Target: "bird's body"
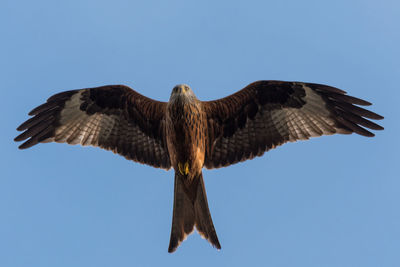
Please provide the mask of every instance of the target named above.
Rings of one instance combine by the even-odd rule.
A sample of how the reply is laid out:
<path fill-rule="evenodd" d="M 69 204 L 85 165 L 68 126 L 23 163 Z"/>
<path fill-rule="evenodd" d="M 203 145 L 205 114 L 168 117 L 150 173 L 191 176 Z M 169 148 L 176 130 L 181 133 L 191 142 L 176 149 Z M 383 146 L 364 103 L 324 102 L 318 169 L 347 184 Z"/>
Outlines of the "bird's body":
<path fill-rule="evenodd" d="M 207 132 L 207 119 L 199 100 L 196 98 L 190 88 L 185 85 L 179 85 L 175 87 L 180 91 L 173 92 L 170 100 L 167 105 L 166 120 L 167 124 L 166 133 L 167 145 L 170 156 L 171 164 L 176 171 L 189 172 L 186 174 L 188 182 L 192 180 L 201 173 L 204 164 L 206 144 L 206 138 L 204 138 Z"/>
<path fill-rule="evenodd" d="M 202 173 L 202 169 L 204 164 L 206 149 L 207 118 L 200 102 L 191 90 L 187 85 L 178 85 L 173 89 L 169 103 L 167 104 L 166 121 L 166 135 L 167 145 L 170 156 L 171 164 L 175 171 L 174 206 L 170 245 L 169 252 L 173 252 L 184 238 L 193 231 L 194 225 L 203 237 L 207 238 L 215 247 L 220 248 L 220 246 L 211 217 L 208 206 Z"/>
<path fill-rule="evenodd" d="M 42 142 L 56 142 L 96 146 L 112 151 L 134 161 L 159 168 L 168 169 L 173 168 L 175 172 L 173 216 L 169 252 L 173 252 L 194 228 L 216 248 L 220 246 L 208 206 L 202 171 L 204 167 L 209 169 L 223 167 L 260 156 L 265 152 L 287 142 L 293 142 L 323 135 L 356 133 L 368 137 L 375 135 L 366 129 L 380 130 L 384 128 L 367 119 L 383 120 L 382 116 L 357 106 L 372 105 L 367 101 L 347 95 L 343 90 L 321 84 L 275 81 L 258 81 L 227 97 L 212 101 L 199 101 L 188 85 L 179 85 L 173 88 L 169 103 L 152 100 L 123 85 L 114 85 L 68 91 L 57 94 L 49 98 L 47 102 L 32 110 L 29 114 L 34 116 L 22 124 L 16 130 L 23 131 L 14 141 L 25 141 L 19 148 L 24 149 Z"/>

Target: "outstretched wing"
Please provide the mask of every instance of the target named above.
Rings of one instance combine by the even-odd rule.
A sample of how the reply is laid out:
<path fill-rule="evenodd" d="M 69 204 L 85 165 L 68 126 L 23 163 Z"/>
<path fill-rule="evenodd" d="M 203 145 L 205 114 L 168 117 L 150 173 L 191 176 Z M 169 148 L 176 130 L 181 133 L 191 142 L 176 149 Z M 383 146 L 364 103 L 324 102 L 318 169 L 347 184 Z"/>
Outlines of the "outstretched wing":
<path fill-rule="evenodd" d="M 119 154 L 128 159 L 160 168 L 168 169 L 171 167 L 166 145 L 164 127 L 165 122 L 164 118 L 166 103 L 153 100 L 138 93 L 127 86 L 119 85 L 109 85 L 100 87 L 68 91 L 53 95 L 43 104 L 32 110 L 29 115 L 35 116 L 18 126 L 17 130 L 24 132 L 14 139 L 17 141 L 27 140 L 18 148 L 25 149 L 42 142 L 55 142 L 96 146 Z"/>
<path fill-rule="evenodd" d="M 371 105 L 371 103 L 348 95 L 342 90 L 325 85 L 299 82 L 267 81 L 259 81 L 251 84 L 233 95 L 214 101 L 202 102 L 204 109 L 208 116 L 209 140 L 208 150 L 206 154 L 205 167 L 210 168 L 223 167 L 261 155 L 266 151 L 288 142 L 293 142 L 297 140 L 304 140 L 314 137 L 338 133 L 345 134 L 355 133 L 365 136 L 371 137 L 375 135 L 364 128 L 380 130 L 384 128 L 366 119 L 384 119 L 379 115 L 354 105 Z"/>

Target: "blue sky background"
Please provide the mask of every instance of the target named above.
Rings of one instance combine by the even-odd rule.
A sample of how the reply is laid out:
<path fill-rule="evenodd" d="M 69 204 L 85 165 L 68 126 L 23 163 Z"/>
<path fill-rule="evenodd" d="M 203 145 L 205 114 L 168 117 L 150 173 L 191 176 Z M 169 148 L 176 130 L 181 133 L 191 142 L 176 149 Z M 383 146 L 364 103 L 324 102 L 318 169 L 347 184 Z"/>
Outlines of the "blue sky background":
<path fill-rule="evenodd" d="M 399 145 L 400 5 L 398 1 L 309 1 L 88 1 L 2 1 L 0 5 L 0 74 L 1 78 L 0 133 L 0 267 L 121 266 L 364 266 L 400 266 L 400 204 Z M 372 110 L 385 116 L 383 132 L 378 132 L 374 139 L 354 135 L 322 137 L 305 142 L 287 144 L 256 159 L 227 168 L 204 172 L 210 208 L 222 248 L 219 252 L 196 234 L 190 236 L 173 255 L 167 253 L 171 227 L 173 192 L 173 171 L 167 172 L 128 161 L 121 157 L 99 149 L 59 144 L 43 144 L 22 152 L 12 140 L 17 134 L 15 127 L 28 118 L 27 113 L 54 93 L 66 90 L 112 84 L 125 84 L 152 98 L 167 101 L 174 85 L 187 82 L 201 100 L 216 99 L 230 94 L 259 79 L 295 80 L 329 84 L 346 90 L 352 95 L 373 102 Z"/>

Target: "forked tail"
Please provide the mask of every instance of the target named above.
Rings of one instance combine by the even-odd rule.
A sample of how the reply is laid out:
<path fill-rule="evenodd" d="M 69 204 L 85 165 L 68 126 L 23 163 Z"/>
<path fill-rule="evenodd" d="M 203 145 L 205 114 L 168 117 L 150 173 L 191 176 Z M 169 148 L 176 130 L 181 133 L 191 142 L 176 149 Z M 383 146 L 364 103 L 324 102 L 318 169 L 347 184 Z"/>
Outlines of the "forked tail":
<path fill-rule="evenodd" d="M 184 177 L 179 174 L 179 172 L 175 172 L 174 199 L 173 216 L 170 241 L 168 252 L 173 253 L 180 244 L 193 230 L 195 225 L 197 230 L 203 238 L 207 239 L 212 245 L 218 249 L 221 248 L 212 220 L 208 205 L 204 183 L 202 173 L 198 176 L 194 178 L 193 182 L 188 188 L 184 183 Z"/>

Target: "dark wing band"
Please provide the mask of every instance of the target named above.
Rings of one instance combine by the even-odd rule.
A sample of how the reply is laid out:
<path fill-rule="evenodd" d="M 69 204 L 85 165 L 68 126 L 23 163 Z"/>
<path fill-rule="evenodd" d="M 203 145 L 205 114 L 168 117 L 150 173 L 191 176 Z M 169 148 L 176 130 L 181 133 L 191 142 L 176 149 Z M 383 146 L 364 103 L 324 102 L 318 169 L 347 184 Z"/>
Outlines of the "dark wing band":
<path fill-rule="evenodd" d="M 52 96 L 43 104 L 32 110 L 29 114 L 33 117 L 20 125 L 16 130 L 23 131 L 14 141 L 22 141 L 28 139 L 18 148 L 23 149 L 28 148 L 41 142 L 55 142 L 96 146 L 118 153 L 128 159 L 160 168 L 168 169 L 171 167 L 166 145 L 164 127 L 165 121 L 164 117 L 166 108 L 166 103 L 153 100 L 138 93 L 127 86 L 119 85 L 112 85 L 93 88 L 67 91 Z"/>
<path fill-rule="evenodd" d="M 379 115 L 354 105 L 368 106 L 372 103 L 346 95 L 346 92 L 336 88 L 324 85 L 308 83 L 275 81 L 258 81 L 249 85 L 237 93 L 219 100 L 203 102 L 203 106 L 208 116 L 209 144 L 205 162 L 206 168 L 214 168 L 223 167 L 261 155 L 266 151 L 282 144 L 324 135 L 330 135 L 336 133 L 346 134 L 355 133 L 365 136 L 371 137 L 375 135 L 364 128 L 380 130 L 384 128 L 366 119 L 384 119 Z"/>

